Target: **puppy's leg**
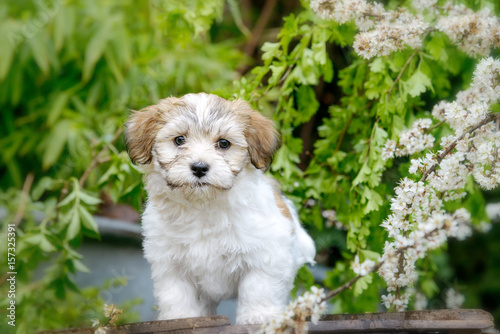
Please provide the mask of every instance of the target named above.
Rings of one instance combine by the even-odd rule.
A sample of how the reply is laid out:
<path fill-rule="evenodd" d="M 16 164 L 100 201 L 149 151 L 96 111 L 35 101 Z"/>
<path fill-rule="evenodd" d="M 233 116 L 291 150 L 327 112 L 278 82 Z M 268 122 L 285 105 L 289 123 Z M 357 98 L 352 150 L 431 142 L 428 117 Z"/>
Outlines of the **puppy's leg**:
<path fill-rule="evenodd" d="M 206 316 L 210 315 L 214 308 L 214 304 L 205 298 L 201 298 L 193 284 L 171 274 L 164 274 L 159 278 L 155 279 L 154 288 L 159 310 L 158 320 L 164 320 L 182 318 Z"/>
<path fill-rule="evenodd" d="M 241 281 L 238 290 L 238 301 L 237 316 L 236 320 L 237 324 L 258 324 L 263 323 L 270 318 L 278 315 L 283 311 L 288 301 L 289 293 L 293 283 L 293 276 L 289 280 L 285 277 L 290 276 L 285 273 L 281 276 L 271 274 L 255 270 L 248 273 Z"/>

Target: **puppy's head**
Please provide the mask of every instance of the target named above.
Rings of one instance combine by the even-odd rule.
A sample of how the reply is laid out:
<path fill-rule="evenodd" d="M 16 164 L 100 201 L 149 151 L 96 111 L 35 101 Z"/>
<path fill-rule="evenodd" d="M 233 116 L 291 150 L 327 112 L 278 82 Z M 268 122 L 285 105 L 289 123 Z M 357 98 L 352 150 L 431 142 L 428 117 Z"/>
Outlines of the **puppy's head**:
<path fill-rule="evenodd" d="M 125 137 L 129 154 L 133 162 L 139 164 L 153 164 L 155 170 L 160 173 L 170 188 L 188 191 L 227 190 L 232 187 L 237 176 L 249 163 L 258 169 L 268 169 L 272 156 L 278 147 L 278 137 L 271 121 L 252 109 L 246 102 L 239 100 L 231 102 L 214 95 L 201 93 L 185 95 L 181 98 L 169 98 L 161 100 L 158 104 L 133 112 L 126 126 Z"/>

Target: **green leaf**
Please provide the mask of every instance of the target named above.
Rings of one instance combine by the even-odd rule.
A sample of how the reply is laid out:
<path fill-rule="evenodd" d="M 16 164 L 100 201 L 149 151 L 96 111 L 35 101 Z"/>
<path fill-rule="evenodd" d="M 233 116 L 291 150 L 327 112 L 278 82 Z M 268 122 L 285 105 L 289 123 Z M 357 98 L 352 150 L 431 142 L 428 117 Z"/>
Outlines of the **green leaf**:
<path fill-rule="evenodd" d="M 311 86 L 301 85 L 297 91 L 297 109 L 299 113 L 298 117 L 294 118 L 294 125 L 296 126 L 302 123 L 306 122 L 315 114 L 319 107 L 319 103 L 316 98 L 316 94 L 314 90 Z"/>
<path fill-rule="evenodd" d="M 54 164 L 61 155 L 66 144 L 70 133 L 72 129 L 72 122 L 68 120 L 62 120 L 56 124 L 50 133 L 45 144 L 45 149 L 44 154 L 42 160 L 42 167 L 45 171 Z"/>
<path fill-rule="evenodd" d="M 448 58 L 448 56 L 446 52 L 446 46 L 443 37 L 442 33 L 432 33 L 430 38 L 428 42 L 426 43 L 425 44 L 425 48 L 428 53 L 436 60 L 441 60 L 439 61 L 445 62 Z"/>
<path fill-rule="evenodd" d="M 57 207 L 63 207 L 69 204 L 76 199 L 77 194 L 79 190 L 74 190 L 66 196 L 63 200 L 58 203 Z"/>
<path fill-rule="evenodd" d="M 278 55 L 280 48 L 280 43 L 276 43 L 266 42 L 262 45 L 261 50 L 263 51 L 262 58 L 264 61 L 269 63 L 272 59 Z"/>
<path fill-rule="evenodd" d="M 66 92 L 59 92 L 54 100 L 53 98 L 53 103 L 51 104 L 47 119 L 47 124 L 48 126 L 52 126 L 59 117 L 63 110 L 66 106 L 68 102 L 69 98 L 69 94 Z"/>
<path fill-rule="evenodd" d="M 89 205 L 96 205 L 101 203 L 102 202 L 100 198 L 96 197 L 86 193 L 85 191 L 81 191 L 80 193 L 79 191 L 79 197 L 81 201 Z"/>
<path fill-rule="evenodd" d="M 423 93 L 428 89 L 432 89 L 432 83 L 429 77 L 419 70 L 417 70 L 407 81 L 403 82 L 404 87 L 404 91 L 411 96 L 414 97 L 420 96 Z"/>
<path fill-rule="evenodd" d="M 380 259 L 380 254 L 376 252 L 368 250 L 359 250 L 362 256 L 361 261 L 367 260 L 378 261 L 379 257 Z"/>
<path fill-rule="evenodd" d="M 110 39 L 112 30 L 112 26 L 113 20 L 109 18 L 104 21 L 102 26 L 97 29 L 87 45 L 84 57 L 84 62 L 82 71 L 83 73 L 82 80 L 85 82 L 89 80 L 93 73 L 96 64 L 98 60 L 102 57 Z"/>
<path fill-rule="evenodd" d="M 272 73 L 272 74 L 269 80 L 269 85 L 274 85 L 278 84 L 278 83 L 286 69 L 287 69 L 287 66 L 286 65 L 276 66 L 272 65 L 268 67 L 271 69 Z"/>
<path fill-rule="evenodd" d="M 79 234 L 81 230 L 80 218 L 79 211 L 75 208 L 77 207 L 73 207 L 71 215 L 71 218 L 67 228 L 66 237 L 67 240 L 72 240 Z"/>
<path fill-rule="evenodd" d="M 354 287 L 354 296 L 356 297 L 360 295 L 361 295 L 362 292 L 368 288 L 368 285 L 372 283 L 373 279 L 373 275 L 371 274 L 370 274 L 360 278 L 355 284 Z"/>
<path fill-rule="evenodd" d="M 80 272 L 89 273 L 91 272 L 89 268 L 79 260 L 77 259 L 72 261 L 76 270 Z"/>
<path fill-rule="evenodd" d="M 433 297 L 438 291 L 439 293 L 439 288 L 436 283 L 432 278 L 430 278 L 422 280 L 421 284 L 421 289 L 424 294 L 429 298 Z"/>
<path fill-rule="evenodd" d="M 50 68 L 50 58 L 48 50 L 49 45 L 47 45 L 45 36 L 40 32 L 33 37 L 28 39 L 28 43 L 31 49 L 31 53 L 35 61 L 40 69 L 44 75 L 48 75 Z"/>
<path fill-rule="evenodd" d="M 39 245 L 41 250 L 42 250 L 48 253 L 57 251 L 56 250 L 56 249 L 50 241 L 42 234 L 42 236 L 41 241 Z"/>
<path fill-rule="evenodd" d="M 375 58 L 370 64 L 369 66 L 371 71 L 375 73 L 378 73 L 385 72 L 384 70 L 386 69 L 387 65 L 384 61 L 384 59 L 382 58 Z"/>
<path fill-rule="evenodd" d="M 11 42 L 6 39 L 5 35 L 2 37 L 0 37 L 0 44 L 1 42 L 2 46 L 0 49 L 0 82 L 2 82 L 5 78 L 11 69 L 11 65 L 13 60 L 15 51 L 14 47 Z"/>
<path fill-rule="evenodd" d="M 46 191 L 53 188 L 54 183 L 54 179 L 48 176 L 43 176 L 37 184 L 33 189 L 31 195 L 31 196 L 34 201 L 38 201 L 45 192 Z"/>
<path fill-rule="evenodd" d="M 90 230 L 94 232 L 99 233 L 98 225 L 97 224 L 92 216 L 83 206 L 79 206 L 78 209 L 81 219 L 83 226 Z"/>

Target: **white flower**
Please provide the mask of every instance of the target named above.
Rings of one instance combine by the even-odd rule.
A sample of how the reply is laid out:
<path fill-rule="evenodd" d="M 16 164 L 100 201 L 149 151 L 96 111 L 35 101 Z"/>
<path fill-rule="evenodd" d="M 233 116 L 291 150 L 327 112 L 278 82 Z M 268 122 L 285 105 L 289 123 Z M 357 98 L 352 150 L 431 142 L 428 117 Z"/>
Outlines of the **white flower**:
<path fill-rule="evenodd" d="M 491 48 L 498 48 L 500 44 L 500 26 L 498 18 L 490 13 L 488 9 L 483 9 L 475 13 L 473 11 L 462 6 L 450 6 L 450 10 L 448 16 L 442 16 L 437 23 L 436 28 L 444 33 L 463 51 L 472 56 L 482 55 L 485 56 L 489 54 Z"/>
<path fill-rule="evenodd" d="M 299 333 L 303 333 L 303 331 L 307 332 L 307 327 L 305 323 L 306 318 L 310 316 L 311 318 L 311 322 L 315 324 L 319 321 L 320 316 L 326 311 L 326 301 L 322 301 L 325 297 L 324 289 L 313 286 L 310 292 L 305 293 L 289 304 L 281 316 L 270 319 L 267 323 L 263 324 L 257 333 L 263 334 L 267 333 L 271 334 L 278 333 Z"/>
<path fill-rule="evenodd" d="M 389 293 L 388 295 L 382 295 L 381 298 L 384 305 L 388 310 L 394 302 L 396 297 Z"/>
<path fill-rule="evenodd" d="M 447 289 L 445 295 L 445 299 L 446 307 L 449 309 L 460 309 L 465 301 L 465 297 L 454 289 L 452 288 Z"/>
<path fill-rule="evenodd" d="M 424 294 L 420 293 L 416 293 L 415 297 L 415 301 L 414 306 L 415 310 L 424 310 L 426 309 L 428 305 L 428 301 Z"/>
<path fill-rule="evenodd" d="M 366 259 L 363 263 L 359 264 L 359 257 L 360 256 L 356 255 L 354 261 L 351 265 L 351 267 L 355 274 L 362 276 L 365 276 L 372 272 L 376 264 L 374 261 Z"/>
<path fill-rule="evenodd" d="M 481 221 L 477 227 L 476 225 L 476 227 L 479 232 L 486 233 L 492 230 L 492 224 L 490 223 L 484 222 L 486 221 Z"/>
<path fill-rule="evenodd" d="M 413 8 L 419 12 L 420 13 L 421 13 L 427 10 L 433 10 L 437 2 L 437 0 L 413 0 L 412 3 Z"/>
<path fill-rule="evenodd" d="M 106 334 L 106 332 L 108 328 L 106 327 L 101 326 L 97 328 L 94 332 L 94 334 Z"/>
<path fill-rule="evenodd" d="M 496 202 L 498 203 L 491 203 L 486 205 L 486 211 L 489 218 L 493 221 L 499 221 L 500 219 L 500 202 Z"/>
<path fill-rule="evenodd" d="M 115 309 L 115 305 L 114 304 L 108 305 L 109 304 L 104 304 L 103 309 L 105 317 L 109 318 L 113 313 Z"/>
<path fill-rule="evenodd" d="M 395 157 L 394 156 L 396 149 L 396 142 L 392 140 L 387 140 L 384 147 L 382 151 L 382 159 L 385 160 L 391 159 Z"/>

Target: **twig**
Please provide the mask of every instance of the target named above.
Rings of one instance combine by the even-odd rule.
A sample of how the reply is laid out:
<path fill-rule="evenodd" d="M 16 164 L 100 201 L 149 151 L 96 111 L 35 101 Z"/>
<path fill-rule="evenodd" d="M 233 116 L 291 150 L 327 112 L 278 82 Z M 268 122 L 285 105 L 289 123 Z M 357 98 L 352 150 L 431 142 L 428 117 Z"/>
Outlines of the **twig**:
<path fill-rule="evenodd" d="M 109 147 L 105 146 L 93 159 L 90 163 L 86 170 L 84 172 L 79 180 L 79 186 L 83 186 L 90 173 L 96 166 L 104 161 L 108 161 L 106 160 L 102 160 L 102 157 L 109 151 Z M 112 143 L 113 143 L 118 139 L 124 129 L 121 126 L 115 133 L 111 142 Z"/>
<path fill-rule="evenodd" d="M 343 291 L 350 288 L 351 286 L 355 284 L 358 280 L 367 275 L 358 275 L 352 279 L 341 286 L 327 293 L 325 297 L 321 301 L 325 301 L 334 297 L 339 294 Z M 381 261 L 375 266 L 370 270 L 369 274 L 370 274 L 378 270 L 382 266 L 385 261 Z"/>
<path fill-rule="evenodd" d="M 389 101 L 390 96 L 395 86 L 401 78 L 404 72 L 409 65 L 413 58 L 417 55 L 420 50 L 421 49 L 416 49 L 412 54 L 407 60 L 403 67 L 396 78 L 389 90 L 387 94 L 386 101 Z"/>
<path fill-rule="evenodd" d="M 429 128 L 424 131 L 425 134 L 426 132 L 426 134 L 431 132 L 435 129 L 439 127 L 446 122 L 444 121 L 440 121 L 440 122 Z"/>
<path fill-rule="evenodd" d="M 21 193 L 19 205 L 15 216 L 12 222 L 15 226 L 19 225 L 23 218 L 25 213 L 26 202 L 29 195 L 29 192 L 33 183 L 34 177 L 33 171 L 27 174 Z"/>
<path fill-rule="evenodd" d="M 277 0 L 267 0 L 261 13 L 252 32 L 251 36 L 244 49 L 244 53 L 248 55 L 248 56 L 252 56 L 256 48 L 264 30 L 271 17 L 274 7 L 276 6 Z"/>
<path fill-rule="evenodd" d="M 335 155 L 338 151 L 339 150 L 344 137 L 353 119 L 354 113 L 352 113 L 347 123 L 342 131 L 340 135 L 333 153 L 332 152 L 332 156 L 336 156 Z"/>
<path fill-rule="evenodd" d="M 487 117 L 475 125 L 465 132 L 459 137 L 452 142 L 437 158 L 437 162 L 434 165 L 424 172 L 420 181 L 424 182 L 428 178 L 430 174 L 434 172 L 441 161 L 455 148 L 459 141 L 463 139 L 466 135 L 471 133 L 486 124 L 490 122 L 495 120 L 500 119 L 500 113 L 490 113 Z"/>

